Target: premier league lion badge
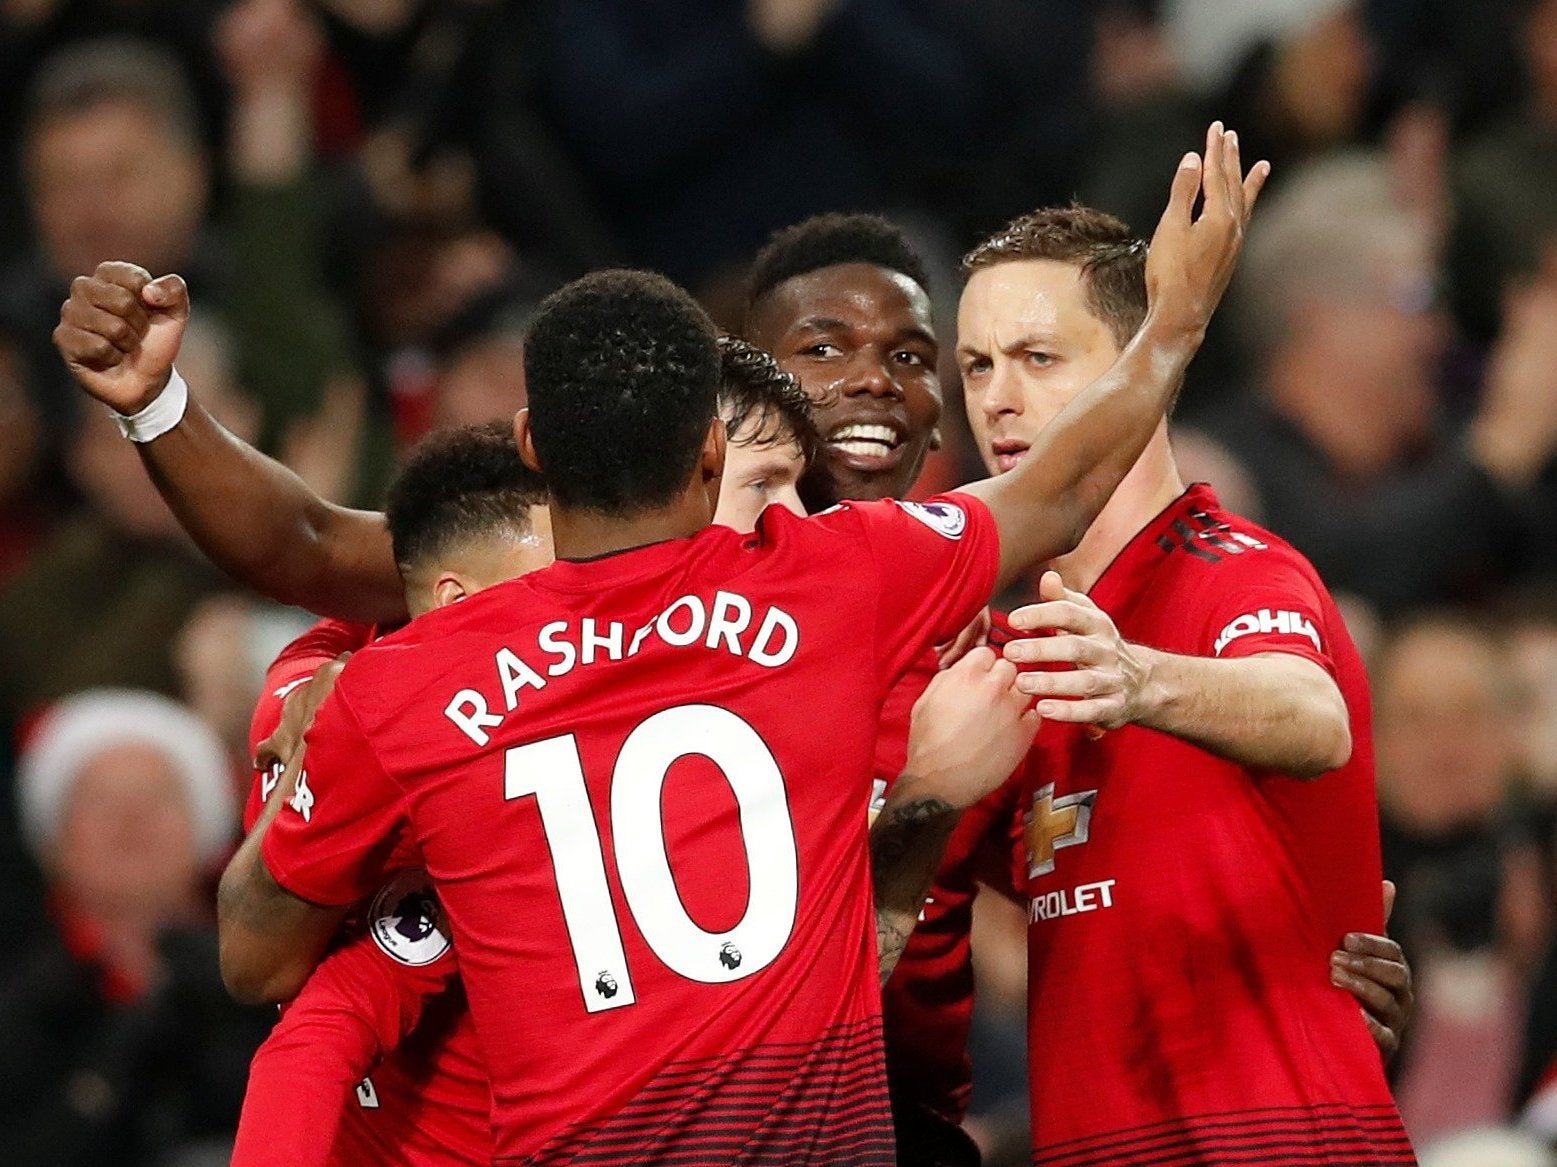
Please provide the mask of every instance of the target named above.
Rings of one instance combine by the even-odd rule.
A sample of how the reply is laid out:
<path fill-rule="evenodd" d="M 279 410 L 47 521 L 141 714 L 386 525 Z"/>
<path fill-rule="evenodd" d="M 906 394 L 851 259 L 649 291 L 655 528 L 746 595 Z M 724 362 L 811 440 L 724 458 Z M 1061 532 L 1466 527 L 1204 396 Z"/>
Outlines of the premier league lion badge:
<path fill-rule="evenodd" d="M 396 874 L 380 889 L 371 906 L 368 928 L 376 943 L 391 959 L 409 966 L 421 966 L 433 963 L 449 951 L 451 945 L 441 907 L 427 875 L 419 869 L 407 869 Z"/>

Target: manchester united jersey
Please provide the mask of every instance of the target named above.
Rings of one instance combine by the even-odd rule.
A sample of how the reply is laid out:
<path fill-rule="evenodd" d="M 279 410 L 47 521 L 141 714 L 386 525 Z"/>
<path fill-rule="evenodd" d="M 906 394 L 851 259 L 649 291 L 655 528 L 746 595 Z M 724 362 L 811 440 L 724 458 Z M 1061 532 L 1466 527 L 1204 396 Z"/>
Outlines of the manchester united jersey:
<path fill-rule="evenodd" d="M 423 617 L 352 658 L 309 736 L 308 764 L 294 797 L 265 838 L 266 864 L 285 888 L 314 903 L 353 903 L 374 890 L 402 836 L 413 838 L 443 898 L 492 1085 L 497 1164 L 890 1164 L 893 1141 L 884 1081 L 864 816 L 882 696 L 923 650 L 960 630 L 988 598 L 999 557 L 995 525 L 981 502 L 954 495 L 927 503 L 852 504 L 807 521 L 770 507 L 752 536 L 718 529 L 584 563 L 562 562 Z"/>
<path fill-rule="evenodd" d="M 1313 661 L 1335 677 L 1350 711 L 1353 751 L 1347 765 L 1310 783 L 1246 769 L 1163 733 L 1132 726 L 1095 738 L 1075 727 L 1048 722 L 1040 732 L 1024 784 L 1020 859 L 1029 899 L 1031 1093 L 1035 1164 L 1053 1167 L 1275 1163 L 1370 1165 L 1415 1162 L 1384 1080 L 1379 1054 L 1352 998 L 1328 982 L 1329 956 L 1347 931 L 1381 931 L 1380 867 L 1368 693 L 1363 667 L 1335 605 L 1310 565 L 1282 540 L 1220 509 L 1209 488 L 1193 487 L 1134 538 L 1090 592 L 1127 640 L 1171 652 L 1226 659 L 1276 651 Z"/>
<path fill-rule="evenodd" d="M 475 1167 L 491 1160 L 490 1091 L 457 972 L 436 908 L 408 847 L 389 861 L 394 871 L 290 1003 L 252 1063 L 233 1160 L 234 1167 L 349 1167 L 369 1163 L 390 1167 Z M 285 697 L 338 655 L 363 649 L 377 634 L 370 626 L 324 620 L 285 649 L 271 667 L 251 725 L 251 751 L 278 726 Z M 278 774 L 257 773 L 244 819 L 251 828 Z"/>

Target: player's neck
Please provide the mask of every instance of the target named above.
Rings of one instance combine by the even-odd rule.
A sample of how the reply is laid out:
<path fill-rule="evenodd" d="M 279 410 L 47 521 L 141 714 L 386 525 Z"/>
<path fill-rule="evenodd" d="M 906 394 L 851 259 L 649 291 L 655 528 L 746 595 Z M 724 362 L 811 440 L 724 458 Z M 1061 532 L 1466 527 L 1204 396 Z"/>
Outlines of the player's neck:
<path fill-rule="evenodd" d="M 1054 561 L 1049 566 L 1060 572 L 1068 588 L 1089 591 L 1110 565 L 1133 539 L 1184 492 L 1185 486 L 1167 442 L 1165 431 L 1159 431 L 1087 532 L 1075 551 Z"/>
<path fill-rule="evenodd" d="M 652 544 L 694 535 L 710 524 L 711 518 L 705 499 L 689 494 L 678 499 L 668 507 L 634 514 L 626 517 L 606 515 L 595 512 L 554 508 L 552 512 L 552 531 L 556 558 L 560 560 L 588 560 Z"/>

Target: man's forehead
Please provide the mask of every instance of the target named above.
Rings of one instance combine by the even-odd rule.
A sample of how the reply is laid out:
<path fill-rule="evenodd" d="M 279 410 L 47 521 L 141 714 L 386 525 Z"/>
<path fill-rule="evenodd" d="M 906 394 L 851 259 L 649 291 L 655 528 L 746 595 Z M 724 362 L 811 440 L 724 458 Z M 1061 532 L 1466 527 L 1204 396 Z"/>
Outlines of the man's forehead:
<path fill-rule="evenodd" d="M 920 285 L 907 275 L 868 262 L 833 265 L 793 276 L 779 284 L 764 300 L 759 314 L 777 333 L 820 322 L 851 327 L 890 323 L 919 328 L 933 337 L 932 309 L 928 295 Z"/>
<path fill-rule="evenodd" d="M 1076 265 L 1050 260 L 1021 260 L 997 264 L 974 272 L 965 285 L 959 304 L 959 344 L 987 344 L 991 331 L 1002 337 L 1014 331 L 1055 330 L 1065 324 L 1075 325 L 1077 312 L 1093 317 L 1087 306 L 1082 272 Z"/>

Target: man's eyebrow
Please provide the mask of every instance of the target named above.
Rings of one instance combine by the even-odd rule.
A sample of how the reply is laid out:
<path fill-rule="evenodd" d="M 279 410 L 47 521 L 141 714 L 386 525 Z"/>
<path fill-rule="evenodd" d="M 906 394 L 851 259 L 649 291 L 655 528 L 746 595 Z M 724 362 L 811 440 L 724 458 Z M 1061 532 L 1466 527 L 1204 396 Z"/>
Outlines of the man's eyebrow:
<path fill-rule="evenodd" d="M 819 316 L 810 316 L 801 319 L 793 327 L 798 330 L 833 331 L 846 330 L 851 327 L 847 322 L 835 317 Z"/>
<path fill-rule="evenodd" d="M 925 344 L 938 347 L 939 342 L 930 330 L 922 326 L 916 325 L 898 332 L 896 339 L 898 343 L 905 341 L 919 341 Z"/>
<path fill-rule="evenodd" d="M 1007 356 L 1034 347 L 1042 348 L 1055 346 L 1058 342 L 1057 338 L 1052 334 L 1040 331 L 1036 331 L 1021 334 L 1011 341 L 999 346 L 998 351 Z M 957 350 L 958 354 L 977 355 L 988 355 L 984 348 L 964 342 L 959 344 Z"/>

